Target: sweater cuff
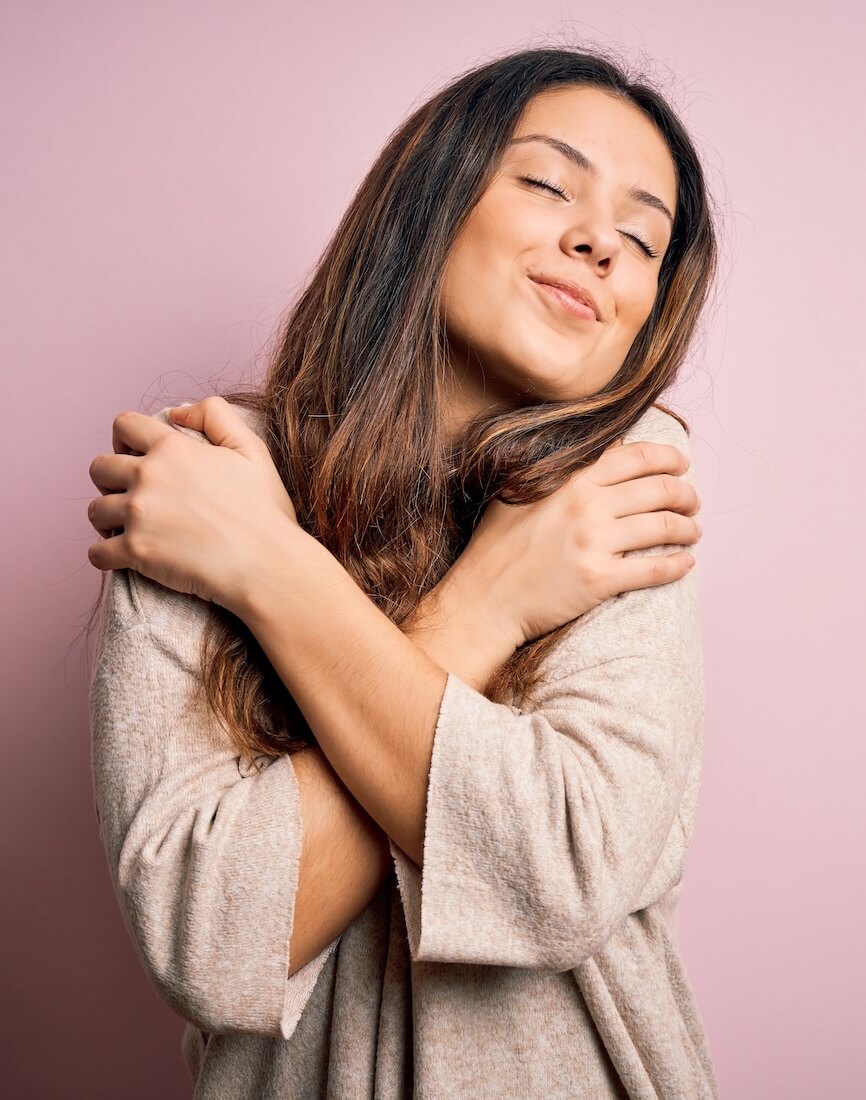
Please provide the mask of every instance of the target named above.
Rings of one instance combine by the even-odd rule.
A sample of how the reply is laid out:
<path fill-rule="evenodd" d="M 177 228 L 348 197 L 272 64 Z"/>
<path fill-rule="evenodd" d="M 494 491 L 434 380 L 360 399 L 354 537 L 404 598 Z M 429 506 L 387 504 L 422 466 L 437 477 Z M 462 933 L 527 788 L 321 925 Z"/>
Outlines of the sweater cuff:
<path fill-rule="evenodd" d="M 427 793 L 423 870 L 389 837 L 389 844 L 400 891 L 412 961 L 448 961 L 454 945 L 460 942 L 462 924 L 470 915 L 461 911 L 461 903 L 471 896 L 472 884 L 467 891 L 466 864 L 460 852 L 473 843 L 471 823 L 454 815 L 461 807 L 454 805 L 454 769 L 460 769 L 467 732 L 478 704 L 489 707 L 490 702 L 449 671 L 439 710 L 434 737 Z M 517 708 L 505 708 L 516 714 Z"/>

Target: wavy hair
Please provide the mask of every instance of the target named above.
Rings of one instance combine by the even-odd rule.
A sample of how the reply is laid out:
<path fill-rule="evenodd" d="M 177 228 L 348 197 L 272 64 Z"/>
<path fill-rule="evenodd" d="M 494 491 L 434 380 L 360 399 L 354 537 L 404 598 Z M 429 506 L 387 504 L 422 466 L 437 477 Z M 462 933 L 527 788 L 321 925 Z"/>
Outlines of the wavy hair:
<path fill-rule="evenodd" d="M 486 505 L 495 497 L 514 504 L 528 504 L 552 493 L 629 429 L 674 380 L 684 360 L 715 274 L 717 247 L 707 187 L 698 154 L 679 118 L 660 92 L 599 53 L 538 47 L 505 55 L 461 75 L 416 109 L 392 134 L 359 187 L 302 293 L 279 327 L 273 354 L 257 389 L 222 391 L 223 398 L 260 414 L 271 456 L 292 499 L 301 526 L 326 546 L 379 608 L 398 626 L 403 626 L 460 555 Z M 655 305 L 615 376 L 596 394 L 480 415 L 449 445 L 442 431 L 443 393 L 450 366 L 439 295 L 445 264 L 460 228 L 494 176 L 522 112 L 532 98 L 545 90 L 576 85 L 592 85 L 635 105 L 654 123 L 670 150 L 677 174 L 678 196 L 672 239 L 661 266 Z M 203 636 L 201 686 L 212 713 L 224 723 L 240 754 L 271 757 L 298 750 L 315 740 L 298 707 L 243 621 L 214 604 Z M 566 624 L 520 647 L 493 675 L 483 691 L 493 701 L 524 702 L 538 683 L 541 662 L 570 626 Z"/>

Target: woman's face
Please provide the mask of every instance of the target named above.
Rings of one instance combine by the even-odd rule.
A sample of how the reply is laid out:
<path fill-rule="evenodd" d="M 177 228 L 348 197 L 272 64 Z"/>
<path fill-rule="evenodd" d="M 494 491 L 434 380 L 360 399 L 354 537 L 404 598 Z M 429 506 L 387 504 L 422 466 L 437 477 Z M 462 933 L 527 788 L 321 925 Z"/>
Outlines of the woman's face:
<path fill-rule="evenodd" d="M 497 173 L 461 229 L 445 268 L 441 302 L 453 369 L 452 427 L 477 412 L 582 396 L 597 392 L 616 374 L 655 300 L 661 262 L 670 239 L 677 198 L 675 165 L 664 139 L 640 109 L 594 87 L 576 86 L 541 93 L 528 103 Z M 599 316 L 590 308 L 569 307 L 543 280 L 560 280 L 576 285 L 593 298 Z"/>

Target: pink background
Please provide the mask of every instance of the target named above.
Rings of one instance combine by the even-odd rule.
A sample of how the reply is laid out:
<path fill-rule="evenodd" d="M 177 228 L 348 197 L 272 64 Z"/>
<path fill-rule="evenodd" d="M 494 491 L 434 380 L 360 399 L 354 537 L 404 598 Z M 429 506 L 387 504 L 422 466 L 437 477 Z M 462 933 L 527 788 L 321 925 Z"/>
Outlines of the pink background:
<path fill-rule="evenodd" d="M 274 2 L 27 2 L 5 4 L 0 27 L 3 119 L 2 309 L 4 529 L 2 879 L 4 1090 L 9 1097 L 180 1098 L 192 1093 L 178 1047 L 182 1023 L 147 984 L 116 908 L 92 806 L 86 697 L 87 655 L 79 635 L 100 579 L 85 554 L 96 537 L 86 518 L 91 458 L 111 448 L 111 420 L 124 408 L 150 412 L 259 372 L 273 323 L 300 286 L 375 153 L 406 112 L 457 72 L 508 49 L 539 45 L 618 44 L 653 58 L 702 149 L 726 221 L 718 302 L 673 402 L 691 421 L 704 530 L 700 553 L 708 688 L 704 785 L 681 911 L 682 951 L 705 1021 L 725 1098 L 850 1097 L 864 1080 L 863 683 L 863 372 L 864 154 L 856 104 L 862 101 L 862 8 L 853 2 L 776 7 L 750 2 L 584 3 L 496 1 L 305 6 Z"/>

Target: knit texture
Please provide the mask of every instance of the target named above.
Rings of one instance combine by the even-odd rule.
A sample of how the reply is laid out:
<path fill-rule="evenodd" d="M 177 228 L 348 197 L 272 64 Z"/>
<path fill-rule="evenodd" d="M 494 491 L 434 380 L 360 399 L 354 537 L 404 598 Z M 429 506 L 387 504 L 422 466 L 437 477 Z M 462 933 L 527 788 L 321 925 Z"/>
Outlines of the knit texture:
<path fill-rule="evenodd" d="M 678 581 L 615 596 L 576 620 L 545 663 L 543 686 L 531 711 L 491 701 L 449 672 L 437 720 L 429 781 L 423 871 L 392 841 L 393 871 L 365 911 L 323 951 L 287 980 L 303 825 L 293 758 L 284 755 L 260 770 L 238 755 L 222 728 L 193 693 L 199 677 L 199 648 L 210 605 L 124 569 L 111 572 L 101 607 L 90 689 L 91 748 L 96 815 L 115 893 L 137 955 L 159 995 L 187 1022 L 181 1046 L 199 1100 L 236 1100 L 528 1098 L 629 1097 L 639 1100 L 714 1100 L 719 1091 L 701 1018 L 678 950 L 676 913 L 697 806 L 703 746 L 704 676 L 698 596 L 699 564 Z M 671 443 L 690 454 L 689 438 L 674 417 L 652 406 L 624 438 Z M 254 413 L 237 408 L 254 430 L 263 431 Z M 671 552 L 659 546 L 628 553 L 646 555 Z M 201 433 L 172 425 L 206 445 Z"/>

